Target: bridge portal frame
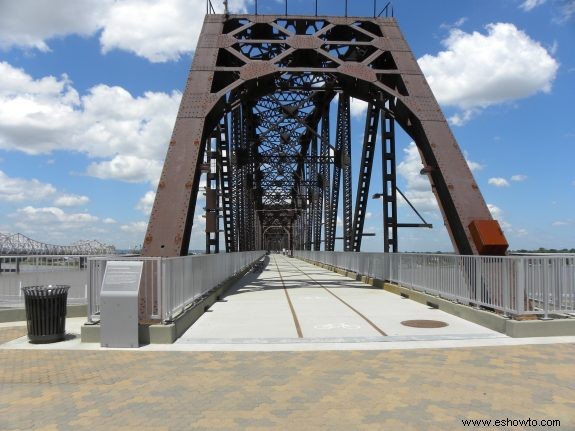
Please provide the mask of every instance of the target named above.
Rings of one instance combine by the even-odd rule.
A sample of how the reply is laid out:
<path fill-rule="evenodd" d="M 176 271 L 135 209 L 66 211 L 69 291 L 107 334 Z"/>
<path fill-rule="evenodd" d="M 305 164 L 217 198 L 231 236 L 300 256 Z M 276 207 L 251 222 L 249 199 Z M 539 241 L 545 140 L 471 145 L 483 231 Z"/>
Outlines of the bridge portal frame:
<path fill-rule="evenodd" d="M 460 254 L 481 254 L 484 238 L 478 230 L 487 226 L 490 233 L 499 230 L 500 248 L 490 248 L 500 254 L 505 252 L 506 243 L 498 224 L 493 219 L 461 151 L 434 96 L 394 18 L 338 17 L 267 15 L 212 15 L 206 15 L 170 142 L 142 250 L 143 256 L 178 256 L 187 254 L 200 181 L 201 163 L 207 141 L 224 116 L 229 113 L 232 118 L 241 108 L 241 126 L 249 161 L 246 165 L 253 179 L 257 170 L 257 139 L 251 107 L 258 98 L 276 91 L 274 77 L 287 73 L 307 73 L 328 75 L 336 81 L 333 90 L 344 96 L 364 100 L 392 117 L 415 142 L 456 252 Z M 256 199 L 233 194 L 232 198 L 247 200 L 241 209 L 244 226 L 235 226 L 238 242 L 244 234 L 244 249 L 254 248 L 257 242 L 255 235 L 265 227 L 258 221 Z M 315 123 L 310 118 L 310 128 L 314 129 L 326 108 L 318 105 Z M 346 243 L 351 240 L 351 229 L 347 228 Z M 333 223 L 337 215 L 331 212 L 329 221 Z M 340 40 L 337 35 L 343 35 L 349 40 Z"/>

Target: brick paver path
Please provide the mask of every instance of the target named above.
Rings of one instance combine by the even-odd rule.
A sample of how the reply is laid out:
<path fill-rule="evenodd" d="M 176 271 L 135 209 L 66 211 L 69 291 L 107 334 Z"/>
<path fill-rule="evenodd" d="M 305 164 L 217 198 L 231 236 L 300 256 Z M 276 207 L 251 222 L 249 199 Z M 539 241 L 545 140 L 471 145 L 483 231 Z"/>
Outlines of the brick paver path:
<path fill-rule="evenodd" d="M 575 344 L 556 344 L 531 346 L 419 350 L 315 352 L 213 352 L 69 351 L 26 350 L 0 350 L 0 430 L 7 430 L 282 430 L 460 430 L 464 430 L 461 419 L 560 419 L 561 427 L 544 429 L 575 430 Z M 538 429 L 513 427 L 500 429 Z"/>

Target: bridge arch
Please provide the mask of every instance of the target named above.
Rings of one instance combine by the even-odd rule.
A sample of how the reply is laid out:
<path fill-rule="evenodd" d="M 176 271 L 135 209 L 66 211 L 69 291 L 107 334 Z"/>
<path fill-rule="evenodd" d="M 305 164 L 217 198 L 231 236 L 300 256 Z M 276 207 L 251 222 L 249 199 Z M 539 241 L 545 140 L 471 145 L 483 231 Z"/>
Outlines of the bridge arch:
<path fill-rule="evenodd" d="M 396 121 L 416 143 L 455 250 L 462 254 L 480 254 L 483 245 L 474 225 L 498 229 L 444 117 L 395 20 L 391 18 L 296 17 L 239 15 L 235 16 L 207 15 L 170 143 L 144 243 L 143 254 L 167 256 L 187 254 L 204 155 L 210 153 L 221 167 L 218 176 L 221 189 L 223 214 L 218 213 L 218 205 L 208 211 L 224 218 L 226 250 L 231 251 L 256 248 L 266 228 L 277 222 L 289 231 L 294 247 L 319 249 L 322 226 L 326 227 L 323 243 L 333 246 L 340 185 L 329 187 L 329 177 L 343 174 L 344 248 L 359 251 L 370 175 L 359 178 L 354 218 L 351 214 L 351 168 L 346 167 L 346 153 L 350 151 L 349 96 L 368 102 L 366 132 L 377 130 L 378 118 L 382 120 L 382 139 L 388 147 L 384 152 L 395 164 L 393 128 Z M 337 93 L 339 97 L 335 145 L 323 123 L 329 124 L 329 104 Z M 384 184 L 384 194 L 390 204 L 383 209 L 392 218 L 395 202 L 394 180 Z M 372 172 L 374 136 L 370 142 L 364 141 L 362 161 Z M 390 240 L 397 246 L 395 231 Z M 499 228 L 501 245 L 504 238 Z"/>

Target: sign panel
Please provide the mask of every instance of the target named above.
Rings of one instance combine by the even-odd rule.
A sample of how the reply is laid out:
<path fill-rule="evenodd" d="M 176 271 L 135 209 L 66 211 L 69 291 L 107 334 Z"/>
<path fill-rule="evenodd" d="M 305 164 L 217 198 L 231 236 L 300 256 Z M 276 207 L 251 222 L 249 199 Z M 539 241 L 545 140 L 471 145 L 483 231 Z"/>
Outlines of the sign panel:
<path fill-rule="evenodd" d="M 108 261 L 106 268 L 102 288 L 102 292 L 118 291 L 127 292 L 138 292 L 143 265 L 143 261 Z"/>
<path fill-rule="evenodd" d="M 139 347 L 138 326 L 138 295 L 143 267 L 143 261 L 108 261 L 106 267 L 100 297 L 100 314 L 101 346 L 106 347 Z"/>

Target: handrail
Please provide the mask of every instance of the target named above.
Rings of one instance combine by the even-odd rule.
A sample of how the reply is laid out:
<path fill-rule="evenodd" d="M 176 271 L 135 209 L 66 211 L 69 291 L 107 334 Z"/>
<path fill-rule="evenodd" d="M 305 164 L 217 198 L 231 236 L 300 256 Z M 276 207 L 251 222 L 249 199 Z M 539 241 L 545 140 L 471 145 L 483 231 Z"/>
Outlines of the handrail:
<path fill-rule="evenodd" d="M 449 254 L 399 253 L 375 253 L 294 251 L 294 257 L 321 263 L 380 280 L 387 281 L 453 301 L 499 311 L 507 315 L 540 315 L 544 318 L 559 314 L 575 313 L 575 255 L 555 256 L 466 256 Z"/>
<path fill-rule="evenodd" d="M 377 6 L 378 0 L 373 0 L 373 18 L 381 18 L 383 14 L 387 18 L 394 18 L 394 7 L 392 2 L 388 0 L 388 2 L 377 15 Z M 206 14 L 216 14 L 216 11 L 211 0 L 206 0 Z M 258 15 L 266 15 L 261 13 L 261 11 L 258 6 L 258 0 L 254 0 L 253 14 Z M 289 11 L 288 6 L 290 1 L 286 0 L 283 0 L 284 8 L 284 15 L 287 16 Z M 344 4 L 344 16 L 348 17 L 348 8 L 349 0 L 343 0 Z M 224 14 L 228 15 L 227 0 L 222 0 L 224 5 Z M 315 0 L 315 17 L 319 16 L 318 11 L 318 0 Z M 274 4 L 278 4 L 277 0 L 272 0 Z M 333 6 L 334 0 L 330 0 L 330 4 Z M 332 16 L 332 13 L 328 14 Z"/>

